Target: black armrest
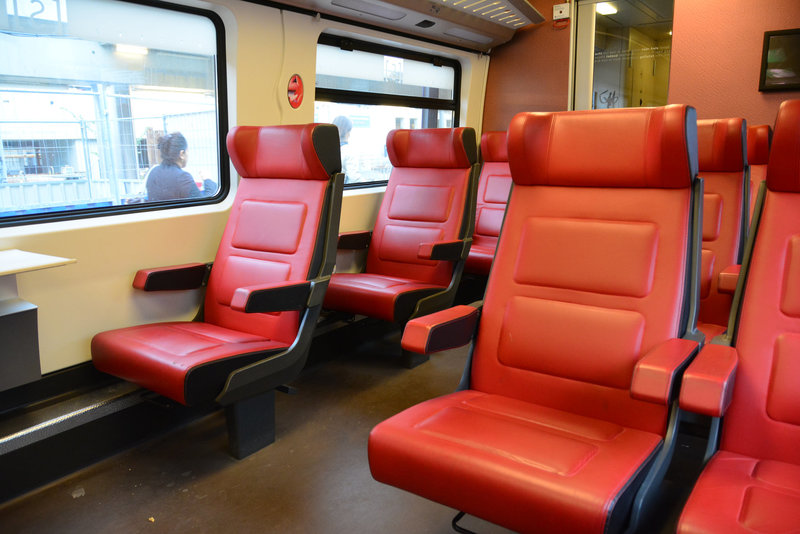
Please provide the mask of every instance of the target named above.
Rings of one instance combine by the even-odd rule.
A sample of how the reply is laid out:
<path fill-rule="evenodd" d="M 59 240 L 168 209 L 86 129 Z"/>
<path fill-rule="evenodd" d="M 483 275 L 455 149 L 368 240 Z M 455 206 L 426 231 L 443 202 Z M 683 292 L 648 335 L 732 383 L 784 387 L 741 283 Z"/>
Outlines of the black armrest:
<path fill-rule="evenodd" d="M 465 240 L 458 240 L 437 242 L 421 243 L 418 250 L 418 257 L 422 259 L 452 261 L 457 261 L 467 254 L 471 243 L 471 239 Z"/>
<path fill-rule="evenodd" d="M 146 291 L 196 289 L 203 286 L 206 282 L 211 263 L 193 263 L 175 266 L 140 270 L 136 273 L 133 283 L 134 288 Z"/>
<path fill-rule="evenodd" d="M 356 232 L 348 232 L 339 234 L 338 243 L 338 249 L 353 250 L 363 250 L 368 248 L 370 244 L 372 235 L 372 231 L 358 231 Z"/>
<path fill-rule="evenodd" d="M 237 288 L 231 300 L 231 308 L 235 310 L 250 313 L 260 313 L 301 310 L 306 308 L 312 287 L 312 282 L 307 281 L 299 282 L 282 282 L 261 286 L 252 286 Z"/>
<path fill-rule="evenodd" d="M 401 345 L 406 350 L 422 354 L 429 354 L 462 346 L 468 344 L 473 338 L 478 322 L 483 303 L 469 305 L 459 305 L 424 316 L 413 319 L 407 323 L 402 336 Z"/>

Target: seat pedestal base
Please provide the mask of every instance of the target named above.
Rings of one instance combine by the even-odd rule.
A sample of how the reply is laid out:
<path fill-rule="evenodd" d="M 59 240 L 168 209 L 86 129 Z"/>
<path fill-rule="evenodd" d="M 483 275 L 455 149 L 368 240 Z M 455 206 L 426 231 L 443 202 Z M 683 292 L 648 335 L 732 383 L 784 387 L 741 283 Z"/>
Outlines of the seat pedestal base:
<path fill-rule="evenodd" d="M 404 367 L 408 369 L 411 369 L 429 360 L 429 355 L 416 353 L 402 349 L 401 362 Z"/>
<path fill-rule="evenodd" d="M 238 459 L 242 459 L 274 442 L 275 438 L 275 391 L 271 390 L 265 393 L 240 401 L 226 407 L 225 410 L 229 442 L 229 447 L 231 455 Z"/>

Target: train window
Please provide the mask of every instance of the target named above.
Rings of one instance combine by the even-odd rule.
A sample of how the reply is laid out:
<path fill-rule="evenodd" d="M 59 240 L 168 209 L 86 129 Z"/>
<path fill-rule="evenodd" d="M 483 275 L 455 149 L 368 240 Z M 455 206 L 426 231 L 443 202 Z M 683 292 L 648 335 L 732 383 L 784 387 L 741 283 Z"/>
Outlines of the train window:
<path fill-rule="evenodd" d="M 218 201 L 228 189 L 228 165 L 221 162 L 226 117 L 224 67 L 224 32 L 221 20 L 214 12 L 162 3 L 114 0 L 7 0 L 0 4 L 0 46 L 4 52 L 0 70 L 0 226 Z"/>
<path fill-rule="evenodd" d="M 577 22 L 578 32 L 576 60 L 575 109 L 598 109 L 665 105 L 667 101 L 671 48 L 673 0 L 660 0 L 656 2 L 646 2 L 638 0 L 619 0 L 612 2 L 600 2 L 596 0 L 581 0 L 578 4 Z"/>
<path fill-rule="evenodd" d="M 460 64 L 454 60 L 341 37 L 323 34 L 319 40 L 317 49 L 315 121 L 334 123 L 339 127 L 343 166 L 346 177 L 345 184 L 373 185 L 387 180 L 391 167 L 385 148 L 386 136 L 391 129 L 453 127 L 458 125 L 460 82 Z"/>

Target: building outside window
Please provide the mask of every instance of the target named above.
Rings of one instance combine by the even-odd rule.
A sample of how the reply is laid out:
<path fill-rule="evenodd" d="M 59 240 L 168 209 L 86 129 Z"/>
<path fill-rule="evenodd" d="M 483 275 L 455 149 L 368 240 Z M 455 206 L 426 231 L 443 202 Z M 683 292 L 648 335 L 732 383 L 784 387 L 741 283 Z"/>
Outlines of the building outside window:
<path fill-rule="evenodd" d="M 356 40 L 323 34 L 320 38 L 317 49 L 315 121 L 335 123 L 339 129 L 343 164 L 346 179 L 345 184 L 373 185 L 387 181 L 391 168 L 384 142 L 391 129 L 446 128 L 457 126 L 460 65 L 457 61 L 441 57 L 415 53 Z"/>
<path fill-rule="evenodd" d="M 224 135 L 224 75 L 216 67 L 224 62 L 224 38 L 221 21 L 212 13 L 186 8 L 166 9 L 142 3 L 111 0 L 0 0 L 0 47 L 4 52 L 0 70 L 0 225 L 131 210 L 219 199 L 228 188 L 227 165 L 220 165 L 220 140 Z M 180 132 L 186 140 L 183 159 L 176 166 L 189 175 L 196 194 L 156 200 L 148 197 L 147 180 L 153 169 L 163 162 L 157 143 L 162 134 Z"/>

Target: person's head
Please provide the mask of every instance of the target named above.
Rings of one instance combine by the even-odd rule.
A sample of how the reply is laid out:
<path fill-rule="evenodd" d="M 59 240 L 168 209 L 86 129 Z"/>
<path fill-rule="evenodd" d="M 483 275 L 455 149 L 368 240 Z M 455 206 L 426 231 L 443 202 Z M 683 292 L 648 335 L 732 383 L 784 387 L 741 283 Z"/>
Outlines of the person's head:
<path fill-rule="evenodd" d="M 348 117 L 339 115 L 332 120 L 332 124 L 336 126 L 339 132 L 340 144 L 348 142 L 349 136 L 353 126 L 352 121 Z"/>
<path fill-rule="evenodd" d="M 184 167 L 186 165 L 187 157 L 186 151 L 188 144 L 184 136 L 179 132 L 167 133 L 158 139 L 158 147 L 161 157 L 163 163 Z"/>

